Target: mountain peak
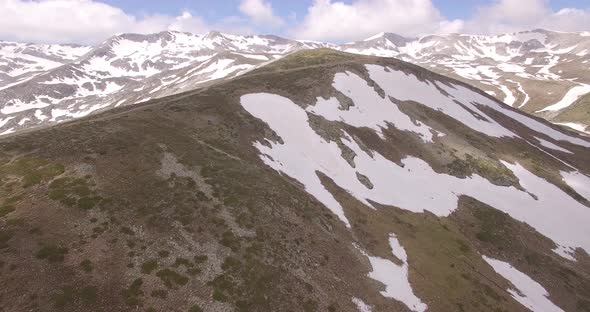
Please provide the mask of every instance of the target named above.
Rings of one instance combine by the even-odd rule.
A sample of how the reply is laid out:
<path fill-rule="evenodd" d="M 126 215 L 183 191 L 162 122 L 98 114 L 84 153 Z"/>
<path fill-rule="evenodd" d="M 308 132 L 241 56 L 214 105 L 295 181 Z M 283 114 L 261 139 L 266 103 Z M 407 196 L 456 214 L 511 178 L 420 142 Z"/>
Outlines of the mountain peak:
<path fill-rule="evenodd" d="M 224 34 L 219 31 L 215 30 L 214 30 L 207 32 L 204 36 L 204 38 L 209 39 L 213 39 L 221 37 L 224 37 Z"/>
<path fill-rule="evenodd" d="M 359 42 L 368 42 L 381 40 L 385 39 L 397 46 L 402 46 L 411 41 L 415 39 L 411 38 L 408 38 L 395 33 L 383 32 L 382 32 L 375 35 L 365 39 Z"/>
<path fill-rule="evenodd" d="M 364 41 L 369 41 L 381 38 L 385 35 L 385 32 L 381 32 L 379 33 L 374 35 L 363 40 Z"/>

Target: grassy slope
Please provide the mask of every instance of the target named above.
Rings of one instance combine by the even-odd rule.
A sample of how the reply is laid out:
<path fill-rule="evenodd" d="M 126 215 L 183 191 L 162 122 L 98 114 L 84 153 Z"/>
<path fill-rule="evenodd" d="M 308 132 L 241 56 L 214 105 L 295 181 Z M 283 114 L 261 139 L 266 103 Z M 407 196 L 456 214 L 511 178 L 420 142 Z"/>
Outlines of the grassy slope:
<path fill-rule="evenodd" d="M 561 112 L 552 120 L 556 122 L 575 122 L 590 125 L 590 94 L 581 97 L 575 102 L 567 108 Z"/>

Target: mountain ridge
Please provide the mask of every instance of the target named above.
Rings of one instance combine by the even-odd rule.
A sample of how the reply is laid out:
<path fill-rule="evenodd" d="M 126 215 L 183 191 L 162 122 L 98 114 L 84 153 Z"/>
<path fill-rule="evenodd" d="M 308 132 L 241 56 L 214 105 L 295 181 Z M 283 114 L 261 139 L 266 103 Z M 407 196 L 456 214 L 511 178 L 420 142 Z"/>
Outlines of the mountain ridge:
<path fill-rule="evenodd" d="M 239 74 L 298 50 L 325 47 L 356 53 L 395 57 L 426 67 L 469 83 L 525 111 L 559 123 L 577 123 L 577 129 L 583 131 L 589 122 L 574 102 L 590 88 L 590 80 L 584 67 L 590 66 L 586 52 L 590 51 L 590 39 L 583 41 L 568 51 L 574 35 L 584 39 L 584 33 L 560 33 L 542 30 L 494 36 L 478 36 L 458 34 L 424 36 L 420 38 L 407 38 L 391 33 L 384 33 L 353 43 L 338 45 L 302 40 L 292 40 L 272 35 L 236 36 L 213 31 L 203 35 L 169 31 L 149 35 L 125 34 L 112 37 L 80 56 L 70 56 L 76 60 L 46 71 L 32 72 L 30 77 L 3 79 L 4 87 L 0 86 L 0 101 L 4 102 L 1 109 L 0 133 L 5 134 L 22 129 L 82 116 L 121 105 L 127 105 L 193 88 Z M 495 53 L 496 49 L 504 49 L 502 53 Z"/>

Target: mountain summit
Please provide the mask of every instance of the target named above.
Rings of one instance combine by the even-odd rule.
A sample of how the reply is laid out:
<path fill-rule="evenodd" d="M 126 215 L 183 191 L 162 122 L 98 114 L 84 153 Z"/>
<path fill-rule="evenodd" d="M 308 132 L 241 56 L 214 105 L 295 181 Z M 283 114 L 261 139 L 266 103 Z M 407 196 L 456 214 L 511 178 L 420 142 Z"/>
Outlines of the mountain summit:
<path fill-rule="evenodd" d="M 590 270 L 590 140 L 508 106 L 475 87 L 396 59 L 351 54 L 327 49 L 317 49 L 297 52 L 236 77 L 200 89 L 111 110 L 51 127 L 0 139 L 0 213 L 1 282 L 2 307 L 8 311 L 173 311 L 577 311 L 589 308 Z"/>

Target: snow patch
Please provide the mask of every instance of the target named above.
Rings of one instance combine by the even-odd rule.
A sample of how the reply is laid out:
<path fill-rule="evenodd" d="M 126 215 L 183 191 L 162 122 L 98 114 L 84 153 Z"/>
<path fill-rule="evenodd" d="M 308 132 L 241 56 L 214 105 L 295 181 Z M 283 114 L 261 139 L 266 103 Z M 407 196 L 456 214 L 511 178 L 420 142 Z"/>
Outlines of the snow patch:
<path fill-rule="evenodd" d="M 359 312 L 372 312 L 372 307 L 368 305 L 362 300 L 358 298 L 354 297 L 352 298 L 352 302 L 356 305 Z"/>
<path fill-rule="evenodd" d="M 375 35 L 365 39 L 362 41 L 369 41 L 380 38 L 384 36 L 384 32 L 380 32 L 382 33 L 379 33 Z"/>
<path fill-rule="evenodd" d="M 10 120 L 16 118 L 13 116 L 8 117 L 3 119 L 0 119 L 0 127 L 2 127 L 7 124 Z"/>
<path fill-rule="evenodd" d="M 43 121 L 49 117 L 45 116 L 41 110 L 36 110 L 34 115 L 38 120 Z"/>
<path fill-rule="evenodd" d="M 559 311 L 563 312 L 564 311 L 549 300 L 549 293 L 538 283 L 525 274 L 515 268 L 506 262 L 483 256 L 483 258 L 495 271 L 513 284 L 516 289 L 509 289 L 507 290 L 513 298 L 527 308 L 533 311 L 555 312 Z"/>
<path fill-rule="evenodd" d="M 503 101 L 505 103 L 510 106 L 513 106 L 514 102 L 515 104 L 516 99 L 509 88 L 508 87 L 504 85 L 500 85 L 499 87 L 506 96 L 505 97 Z"/>
<path fill-rule="evenodd" d="M 305 111 L 288 99 L 281 96 L 265 93 L 243 95 L 241 99 L 241 104 L 250 114 L 266 122 L 282 139 L 286 143 L 282 144 L 273 143 L 271 148 L 257 141 L 254 145 L 261 153 L 261 157 L 266 165 L 299 181 L 304 185 L 306 191 L 321 202 L 345 223 L 348 227 L 350 226 L 341 206 L 322 184 L 315 171 L 323 172 L 321 168 L 330 168 L 334 166 L 350 166 L 342 162 L 341 152 L 335 142 L 328 142 L 316 134 L 309 125 L 308 117 Z M 289 122 L 284 122 L 285 116 L 289 116 Z M 299 150 L 293 148 L 302 147 L 306 147 Z M 317 168 L 311 167 L 317 164 Z"/>
<path fill-rule="evenodd" d="M 561 175 L 564 182 L 587 200 L 590 202 L 590 177 L 587 176 L 577 171 L 568 172 L 564 171 L 560 171 Z"/>
<path fill-rule="evenodd" d="M 566 122 L 564 123 L 556 123 L 554 124 L 565 126 L 580 132 L 582 132 L 590 134 L 590 132 L 586 131 L 586 129 L 588 126 L 583 124 L 571 122 Z"/>
<path fill-rule="evenodd" d="M 373 271 L 368 274 L 369 277 L 384 284 L 386 286 L 385 290 L 380 292 L 383 296 L 395 299 L 405 304 L 410 310 L 418 312 L 426 311 L 427 305 L 419 298 L 415 295 L 408 279 L 408 266 L 406 253 L 394 234 L 390 234 L 389 242 L 393 251 L 402 254 L 396 257 L 403 261 L 402 265 L 398 265 L 389 260 L 364 254 L 369 258 Z"/>
<path fill-rule="evenodd" d="M 487 98 L 480 96 L 469 90 L 460 86 L 448 87 L 440 83 L 425 81 L 420 81 L 416 76 L 395 70 L 390 70 L 386 71 L 385 67 L 377 65 L 365 65 L 369 72 L 369 76 L 384 90 L 386 94 L 398 100 L 403 101 L 410 100 L 442 112 L 446 114 L 476 131 L 495 137 L 516 137 L 516 135 L 496 122 L 490 117 L 476 107 L 472 102 L 491 102 Z M 454 101 L 458 101 L 463 105 L 467 107 L 485 120 L 476 117 L 470 112 L 459 105 Z M 443 95 L 437 87 L 445 89 L 450 96 Z"/>
<path fill-rule="evenodd" d="M 571 261 L 575 262 L 577 261 L 575 257 L 574 258 L 575 250 L 575 249 L 571 247 L 565 246 L 559 246 L 559 245 L 553 249 L 551 250 L 562 257 Z"/>
<path fill-rule="evenodd" d="M 1 133 L 0 132 L 0 136 L 10 134 L 15 132 L 14 128 L 10 128 L 6 130 Z"/>
<path fill-rule="evenodd" d="M 244 57 L 258 60 L 267 61 L 269 60 L 267 56 L 254 54 L 248 54 L 235 52 L 231 52 L 234 54 L 244 56 Z"/>
<path fill-rule="evenodd" d="M 390 124 L 401 130 L 410 131 L 416 133 L 426 142 L 432 142 L 432 129 L 419 121 L 414 122 L 393 103 L 387 98 L 382 98 L 364 79 L 350 72 L 336 74 L 334 78 L 333 87 L 354 101 L 354 105 L 345 110 L 340 107 L 341 103 L 335 98 L 324 99 L 318 96 L 316 106 L 309 106 L 306 110 L 332 121 L 341 121 L 356 127 L 366 127 L 374 129 L 383 139 L 382 128 L 387 128 Z"/>
<path fill-rule="evenodd" d="M 556 103 L 546 107 L 543 109 L 536 112 L 551 111 L 557 111 L 566 108 L 572 104 L 582 96 L 590 92 L 590 85 L 585 84 L 581 84 L 570 89 L 560 101 Z"/>
<path fill-rule="evenodd" d="M 0 111 L 3 114 L 12 114 L 17 113 L 28 110 L 38 108 L 43 108 L 48 106 L 51 104 L 44 102 L 40 101 L 37 99 L 33 101 L 29 102 L 25 102 L 18 99 L 11 99 L 6 104 Z"/>
<path fill-rule="evenodd" d="M 530 98 L 530 97 L 524 90 L 521 84 L 517 82 L 519 92 L 521 92 L 525 97 L 523 101 L 519 106 L 519 108 L 523 107 L 525 105 L 529 102 Z"/>
<path fill-rule="evenodd" d="M 550 149 L 551 149 L 567 153 L 572 154 L 574 153 L 553 143 L 543 139 L 536 137 L 534 137 L 541 145 Z"/>

